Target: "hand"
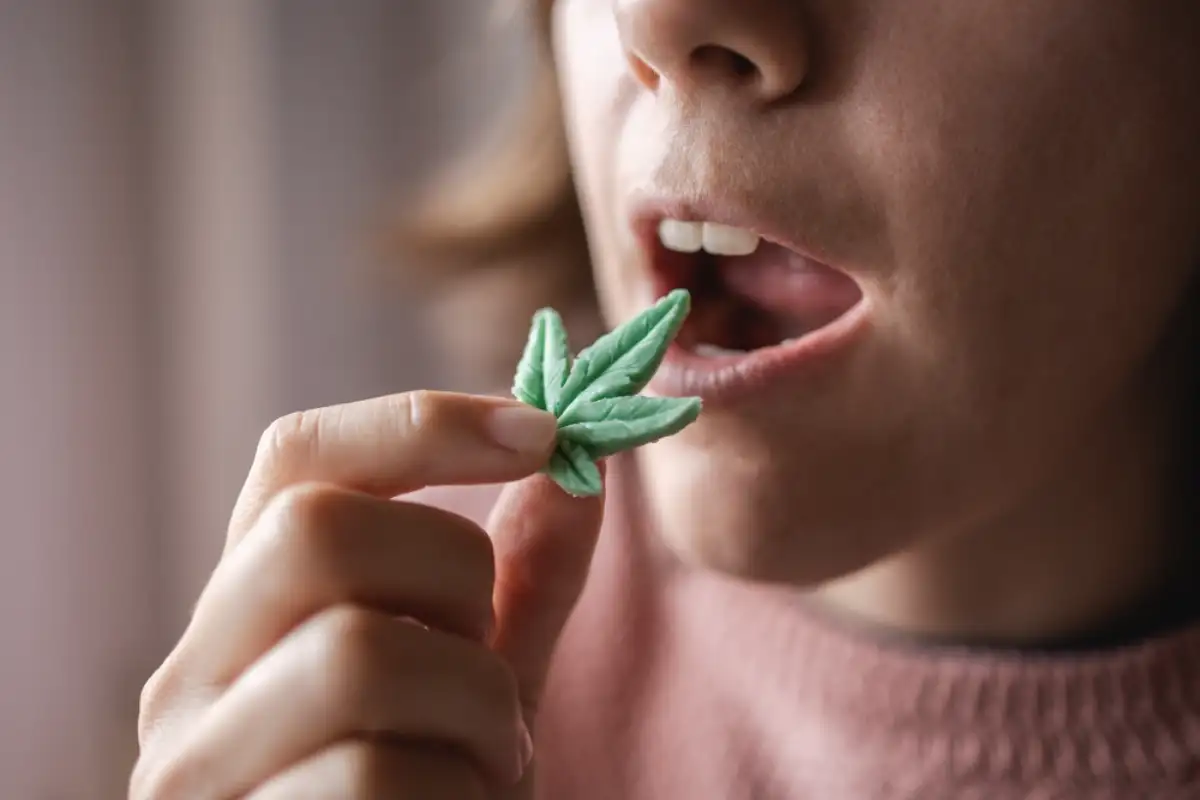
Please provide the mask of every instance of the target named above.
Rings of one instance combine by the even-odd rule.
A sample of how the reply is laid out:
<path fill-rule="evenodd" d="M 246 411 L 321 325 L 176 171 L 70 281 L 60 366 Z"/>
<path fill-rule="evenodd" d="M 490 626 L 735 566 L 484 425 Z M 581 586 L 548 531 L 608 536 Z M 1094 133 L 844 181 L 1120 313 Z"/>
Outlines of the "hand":
<path fill-rule="evenodd" d="M 283 417 L 265 433 L 232 517 L 224 553 L 180 641 L 143 690 L 139 731 L 141 754 L 131 781 L 130 796 L 139 800 L 353 798 L 427 799 L 532 798 L 530 730 L 555 641 L 582 589 L 600 526 L 602 501 L 571 499 L 537 472 L 553 448 L 553 417 L 507 400 L 419 391 Z M 419 503 L 390 499 L 429 485 L 509 482 L 488 525 L 491 535 L 464 518 Z"/>

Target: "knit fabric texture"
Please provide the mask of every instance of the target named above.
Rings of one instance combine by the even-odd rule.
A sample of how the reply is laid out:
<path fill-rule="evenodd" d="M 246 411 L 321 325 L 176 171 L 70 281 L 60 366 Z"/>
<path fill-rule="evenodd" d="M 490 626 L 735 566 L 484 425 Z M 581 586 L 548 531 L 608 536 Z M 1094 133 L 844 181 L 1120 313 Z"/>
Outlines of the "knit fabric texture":
<path fill-rule="evenodd" d="M 1200 625 L 1107 651 L 1041 654 L 922 648 L 863 636 L 812 613 L 799 592 L 738 581 L 678 565 L 649 537 L 638 534 L 632 494 L 619 480 L 611 480 L 606 525 L 587 589 L 560 642 L 536 730 L 539 797 L 546 800 L 1164 800 L 1200 799 Z"/>

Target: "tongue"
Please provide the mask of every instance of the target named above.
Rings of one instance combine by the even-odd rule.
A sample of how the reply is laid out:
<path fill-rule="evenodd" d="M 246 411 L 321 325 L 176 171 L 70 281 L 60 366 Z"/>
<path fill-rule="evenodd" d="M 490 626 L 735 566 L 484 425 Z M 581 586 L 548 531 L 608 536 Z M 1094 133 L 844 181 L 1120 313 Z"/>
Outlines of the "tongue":
<path fill-rule="evenodd" d="M 824 265 L 809 260 L 781 246 L 763 242 L 755 252 L 748 256 L 716 258 L 716 271 L 723 289 L 735 298 L 755 308 L 758 313 L 769 317 L 784 338 L 798 336 L 826 325 L 852 308 L 861 298 L 860 289 L 854 281 L 844 274 Z"/>

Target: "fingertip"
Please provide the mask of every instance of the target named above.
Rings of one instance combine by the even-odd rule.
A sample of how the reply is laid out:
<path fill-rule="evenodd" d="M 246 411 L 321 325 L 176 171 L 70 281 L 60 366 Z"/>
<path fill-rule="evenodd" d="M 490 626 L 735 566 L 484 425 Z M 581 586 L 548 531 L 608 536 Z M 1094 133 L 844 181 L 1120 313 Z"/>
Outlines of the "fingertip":
<path fill-rule="evenodd" d="M 573 494 L 565 489 L 547 474 L 541 472 L 526 479 L 521 483 L 527 483 L 529 492 L 536 494 L 546 502 L 560 505 L 564 508 L 582 509 L 590 505 L 602 505 L 607 492 L 605 477 L 605 470 L 602 464 L 596 464 L 600 475 L 601 491 L 597 494 L 579 495 Z"/>
<path fill-rule="evenodd" d="M 505 540 L 508 545 L 533 539 L 543 540 L 561 538 L 589 540 L 593 538 L 602 521 L 604 505 L 604 494 L 578 497 L 569 494 L 547 475 L 539 473 L 515 482 L 506 487 L 493 509 L 488 526 L 489 531 Z"/>

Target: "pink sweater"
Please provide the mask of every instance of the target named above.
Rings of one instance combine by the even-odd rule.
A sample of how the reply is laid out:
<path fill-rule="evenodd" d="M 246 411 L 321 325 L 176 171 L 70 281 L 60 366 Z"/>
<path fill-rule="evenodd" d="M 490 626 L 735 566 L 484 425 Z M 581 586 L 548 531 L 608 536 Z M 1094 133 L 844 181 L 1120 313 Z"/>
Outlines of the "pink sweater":
<path fill-rule="evenodd" d="M 932 651 L 868 641 L 806 612 L 794 591 L 755 586 L 681 568 L 633 526 L 632 499 L 613 468 L 606 523 L 588 587 L 560 643 L 538 726 L 539 795 L 547 800 L 993 800 L 1179 800 L 1200 797 L 1200 626 L 1124 649 L 1088 655 L 992 655 L 946 650 Z"/>

